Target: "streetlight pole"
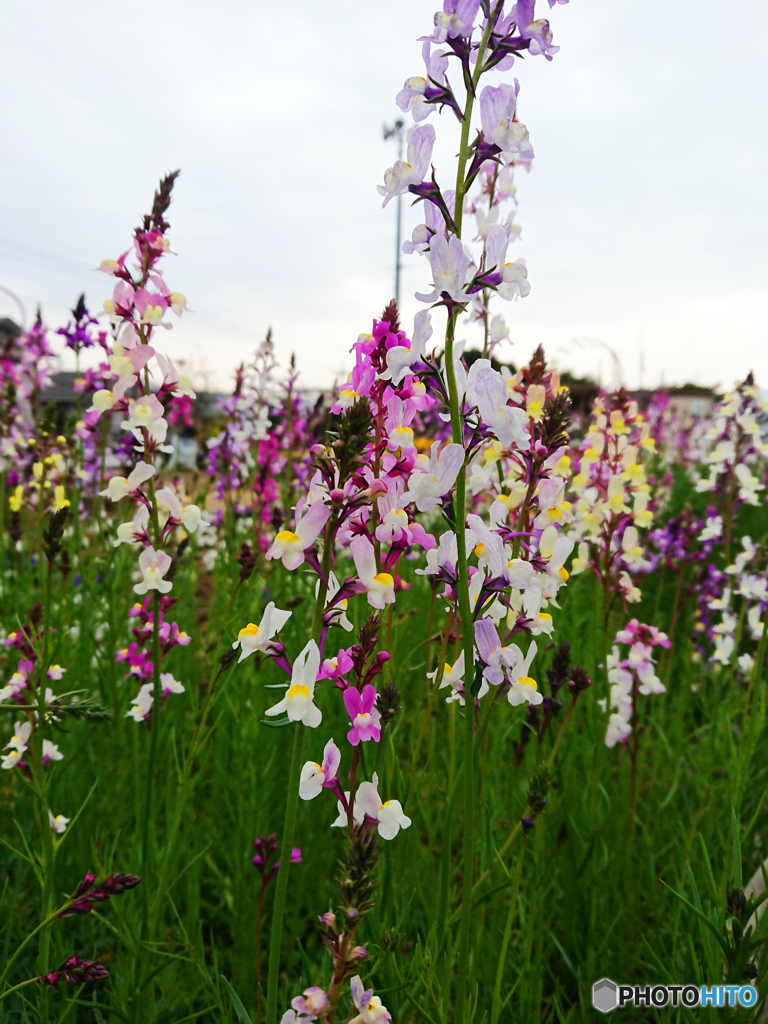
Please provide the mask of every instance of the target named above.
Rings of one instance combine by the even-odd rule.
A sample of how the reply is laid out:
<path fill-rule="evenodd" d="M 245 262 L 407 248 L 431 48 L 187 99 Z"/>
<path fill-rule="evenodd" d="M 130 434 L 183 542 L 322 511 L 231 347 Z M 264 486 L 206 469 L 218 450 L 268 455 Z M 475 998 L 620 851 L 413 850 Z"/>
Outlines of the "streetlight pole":
<path fill-rule="evenodd" d="M 399 307 L 400 299 L 400 291 L 402 228 L 402 193 L 396 197 L 396 248 L 395 271 L 395 299 Z M 383 130 L 383 137 L 386 142 L 392 138 L 396 139 L 398 148 L 398 161 L 402 161 L 403 157 L 404 133 L 404 121 L 398 118 L 391 127 L 384 125 Z"/>

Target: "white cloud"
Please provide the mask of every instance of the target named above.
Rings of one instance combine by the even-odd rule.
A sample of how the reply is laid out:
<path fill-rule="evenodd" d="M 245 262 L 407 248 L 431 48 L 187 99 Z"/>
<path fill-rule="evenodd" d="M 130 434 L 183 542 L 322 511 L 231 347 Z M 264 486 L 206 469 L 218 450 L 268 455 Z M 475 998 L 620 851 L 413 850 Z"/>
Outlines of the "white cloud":
<path fill-rule="evenodd" d="M 399 115 L 393 97 L 407 75 L 420 71 L 419 35 L 429 30 L 435 0 L 391 0 L 389 4 L 204 2 L 138 0 L 128 9 L 114 2 L 42 0 L 9 8 L 4 18 L 0 134 L 4 144 L 0 284 L 18 292 L 30 308 L 39 300 L 50 323 L 60 323 L 82 289 L 97 308 L 109 290 L 109 280 L 86 269 L 124 250 L 162 172 L 183 168 L 171 212 L 173 250 L 166 277 L 198 313 L 185 318 L 168 337 L 168 351 L 207 362 L 221 385 L 271 324 L 282 360 L 295 350 L 306 382 L 324 384 L 349 364 L 348 348 L 392 295 L 394 203 L 383 212 L 375 188 L 394 152 L 381 138 L 381 123 Z M 539 57 L 518 62 L 520 109 L 536 150 L 534 170 L 518 181 L 523 237 L 514 253 L 528 257 L 531 297 L 506 309 L 514 343 L 507 356 L 521 362 L 539 340 L 576 370 L 597 372 L 597 347 L 573 345 L 573 338 L 597 337 L 618 351 L 630 384 L 636 384 L 641 342 L 647 383 L 690 379 L 723 384 L 753 368 L 768 381 L 766 276 L 765 113 L 768 8 L 757 0 L 742 3 L 728 25 L 714 0 L 679 0 L 674 5 L 625 0 L 577 0 L 550 13 L 559 53 L 550 64 Z M 448 187 L 457 123 L 446 113 L 438 122 L 437 178 Z M 419 305 L 408 296 L 427 282 L 419 257 L 406 257 L 403 312 L 411 317 Z M 11 302 L 0 293 L 0 314 L 15 314 Z M 406 211 L 406 228 L 417 222 L 418 207 Z M 66 257 L 57 263 L 29 249 Z"/>

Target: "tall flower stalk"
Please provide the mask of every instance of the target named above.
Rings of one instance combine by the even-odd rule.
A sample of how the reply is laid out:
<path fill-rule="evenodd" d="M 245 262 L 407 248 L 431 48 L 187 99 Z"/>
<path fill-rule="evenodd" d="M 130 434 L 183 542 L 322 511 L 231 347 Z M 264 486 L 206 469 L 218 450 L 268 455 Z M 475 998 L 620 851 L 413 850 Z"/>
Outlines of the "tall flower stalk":
<path fill-rule="evenodd" d="M 384 204 L 407 189 L 427 205 L 426 222 L 403 249 L 427 254 L 435 281 L 432 293 L 416 295 L 419 300 L 445 306 L 448 314 L 444 350 L 445 388 L 453 443 L 467 449 L 465 464 L 471 459 L 472 445 L 465 436 L 465 426 L 474 406 L 493 431 L 493 418 L 512 419 L 512 411 L 504 412 L 505 401 L 487 417 L 496 383 L 488 374 L 474 395 L 460 385 L 457 373 L 456 324 L 472 297 L 476 295 L 484 330 L 483 358 L 490 354 L 488 296 L 494 290 L 507 299 L 528 293 L 525 264 L 504 262 L 513 227 L 494 222 L 498 212 L 494 203 L 499 166 L 531 161 L 533 154 L 525 127 L 516 119 L 517 85 L 486 86 L 479 95 L 482 128 L 470 142 L 475 105 L 481 76 L 493 69 L 506 70 L 523 51 L 551 58 L 558 48 L 552 46 L 548 22 L 534 19 L 534 2 L 515 3 L 505 15 L 503 1 L 463 2 L 446 1 L 434 18 L 435 32 L 423 38 L 426 78 L 409 78 L 398 96 L 398 105 L 422 122 L 437 108 L 453 110 L 461 125 L 454 193 L 442 193 L 433 167 L 431 181 L 422 180 L 428 166 L 435 134 L 430 124 L 413 128 L 408 135 L 408 161 L 400 161 L 384 175 Z M 455 593 L 462 638 L 466 698 L 463 765 L 464 828 L 461 919 L 459 932 L 456 1019 L 464 1024 L 468 1013 L 468 980 L 475 840 L 474 807 L 476 799 L 474 773 L 475 626 L 469 579 L 466 522 L 466 472 L 463 467 L 456 479 L 453 508 L 457 552 Z M 493 181 L 484 191 L 489 196 L 487 217 L 479 229 L 484 248 L 476 265 L 463 244 L 463 218 L 466 197 L 473 182 L 480 175 Z M 458 61 L 465 90 L 463 105 L 459 102 L 446 74 L 451 59 Z M 508 432 L 504 427 L 502 445 L 509 445 Z"/>

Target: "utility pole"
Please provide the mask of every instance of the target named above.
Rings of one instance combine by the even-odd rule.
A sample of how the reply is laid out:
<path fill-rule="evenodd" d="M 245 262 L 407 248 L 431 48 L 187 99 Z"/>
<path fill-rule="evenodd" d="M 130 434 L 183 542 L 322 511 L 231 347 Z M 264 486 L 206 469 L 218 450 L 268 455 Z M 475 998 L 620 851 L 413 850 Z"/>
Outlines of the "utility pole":
<path fill-rule="evenodd" d="M 402 228 L 402 194 L 396 197 L 396 248 L 395 271 L 395 299 L 399 307 L 400 299 L 400 291 Z M 404 132 L 405 122 L 401 119 L 397 119 L 391 127 L 383 125 L 383 137 L 385 141 L 393 138 L 397 141 L 398 153 L 398 162 L 403 160 Z"/>

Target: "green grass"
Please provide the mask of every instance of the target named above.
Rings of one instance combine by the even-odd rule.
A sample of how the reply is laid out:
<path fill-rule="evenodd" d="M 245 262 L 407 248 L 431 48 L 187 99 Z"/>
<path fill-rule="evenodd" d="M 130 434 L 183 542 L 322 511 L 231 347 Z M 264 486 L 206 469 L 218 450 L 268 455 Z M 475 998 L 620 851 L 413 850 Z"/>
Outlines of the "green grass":
<path fill-rule="evenodd" d="M 554 639 L 566 640 L 595 683 L 580 698 L 553 760 L 548 804 L 527 837 L 517 886 L 521 839 L 498 855 L 525 810 L 532 777 L 548 758 L 566 709 L 555 719 L 540 748 L 532 737 L 517 767 L 513 745 L 524 727 L 526 709 L 495 706 L 478 741 L 477 860 L 470 985 L 477 1024 L 489 1020 L 503 932 L 510 916 L 509 945 L 500 985 L 501 1021 L 580 1023 L 604 1018 L 591 1009 L 591 984 L 604 975 L 623 983 L 722 983 L 723 960 L 711 931 L 671 889 L 723 925 L 726 891 L 734 884 L 733 808 L 740 842 L 740 869 L 746 882 L 768 852 L 768 821 L 765 804 L 768 746 L 760 717 L 765 683 L 753 694 L 726 669 L 716 673 L 690 659 L 691 606 L 674 608 L 678 577 L 665 571 L 642 578 L 643 600 L 631 613 L 666 630 L 677 616 L 673 649 L 659 661 L 667 693 L 643 698 L 634 814 L 629 755 L 603 746 L 606 718 L 596 701 L 607 694 L 600 596 L 590 575 L 575 576 L 562 591 Z M 64 982 L 49 992 L 50 1020 L 84 1023 L 94 1021 L 219 1022 L 256 1020 L 256 923 L 260 876 L 251 864 L 254 837 L 282 830 L 293 728 L 267 727 L 263 714 L 281 692 L 264 688 L 287 678 L 274 664 L 257 656 L 222 673 L 201 749 L 186 776 L 183 766 L 211 678 L 241 625 L 258 619 L 267 599 L 295 610 L 283 636 L 292 657 L 304 646 L 312 624 L 314 577 L 266 563 L 242 586 L 227 621 L 223 620 L 239 571 L 232 542 L 203 582 L 192 544 L 175 577 L 173 619 L 194 638 L 188 648 L 175 648 L 165 665 L 187 688 L 161 707 L 148 864 L 139 863 L 150 731 L 125 716 L 138 687 L 113 656 L 129 639 L 133 552 L 101 543 L 95 534 L 89 547 L 70 552 L 76 567 L 65 583 L 56 572 L 54 583 L 55 660 L 69 669 L 57 689 L 94 691 L 114 714 L 108 723 L 67 720 L 55 738 L 66 758 L 53 768 L 51 810 L 71 817 L 93 791 L 56 859 L 54 894 L 71 893 L 88 869 L 99 877 L 118 871 L 142 873 L 142 886 L 81 917 L 62 918 L 52 929 L 52 964 L 74 953 L 106 964 L 110 978 L 79 989 Z M 392 621 L 389 675 L 401 691 L 402 707 L 380 748 L 363 745 L 363 778 L 378 768 L 382 798 L 398 798 L 414 823 L 391 843 L 383 842 L 375 909 L 363 920 L 359 939 L 369 951 L 359 970 L 398 1021 L 451 1022 L 461 882 L 461 708 L 430 692 L 425 673 L 437 663 L 439 643 L 426 646 L 431 591 L 414 562 L 404 570 L 411 587 L 399 594 Z M 290 871 L 279 1001 L 281 1011 L 308 985 L 328 983 L 330 968 L 317 925 L 318 915 L 339 904 L 336 879 L 346 831 L 329 827 L 336 816 L 335 800 L 325 791 L 316 801 L 300 804 L 296 836 L 303 862 Z M 0 854 L 5 885 L 0 952 L 3 960 L 38 922 L 39 891 L 31 865 L 5 845 Z M 0 776 L 0 836 L 21 853 L 38 847 L 31 795 L 16 770 Z M 2 625 L 10 632 L 38 598 L 35 574 L 25 549 L 16 562 L 6 554 L 2 579 Z M 325 681 L 316 689 L 324 723 L 306 736 L 307 757 L 319 760 L 326 740 L 333 735 L 343 751 L 342 771 L 349 769 L 348 723 L 339 691 Z M 624 1010 L 623 1021 L 755 1020 L 754 1011 Z M 38 1021 L 36 985 L 3 1003 L 2 1022 Z M 738 531 L 766 537 L 765 508 L 745 512 Z M 12 984 L 36 974 L 34 943 L 13 967 Z M 553 646 L 541 643 L 534 674 L 543 688 Z M 273 884 L 267 890 L 262 945 L 264 988 Z M 328 635 L 327 656 L 353 639 L 337 627 Z M 361 596 L 350 602 L 350 616 L 359 626 L 370 611 Z M 435 600 L 433 634 L 445 625 L 444 604 Z M 630 618 L 620 610 L 612 615 L 609 637 Z M 180 830 L 169 852 L 168 837 L 176 815 Z M 765 990 L 765 948 L 759 984 Z"/>

